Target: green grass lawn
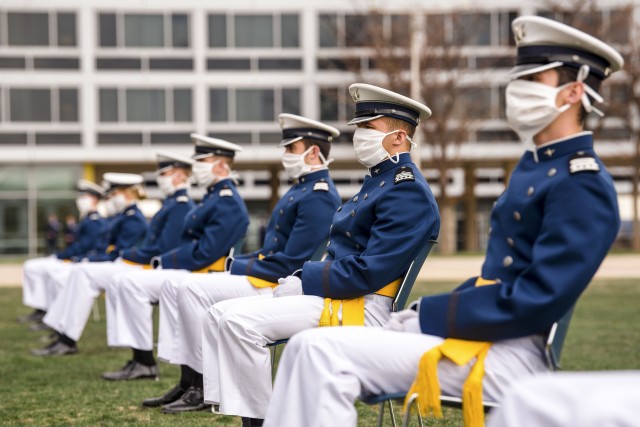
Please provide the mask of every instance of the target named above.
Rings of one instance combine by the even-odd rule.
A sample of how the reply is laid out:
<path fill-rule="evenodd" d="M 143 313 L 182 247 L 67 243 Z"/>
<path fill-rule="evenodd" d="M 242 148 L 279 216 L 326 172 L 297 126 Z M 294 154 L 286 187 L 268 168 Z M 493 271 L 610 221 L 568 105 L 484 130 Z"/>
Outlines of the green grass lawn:
<path fill-rule="evenodd" d="M 143 398 L 161 394 L 173 386 L 178 377 L 178 370 L 173 366 L 161 364 L 161 381 L 108 382 L 99 379 L 101 372 L 119 368 L 130 356 L 129 351 L 107 348 L 105 340 L 105 322 L 90 320 L 79 345 L 80 355 L 55 358 L 39 358 L 30 356 L 29 349 L 40 347 L 44 344 L 41 340 L 47 334 L 29 332 L 26 326 L 17 324 L 14 319 L 28 310 L 21 305 L 21 292 L 19 288 L 0 289 L 0 425 L 14 426 L 23 425 L 83 425 L 187 425 L 194 426 L 207 425 L 240 426 L 239 418 L 200 413 L 179 415 L 162 415 L 159 411 L 142 409 L 139 404 Z M 576 309 L 565 345 L 562 362 L 564 369 L 573 370 L 640 369 L 640 281 L 628 280 L 596 281 L 581 299 Z M 378 409 L 359 403 L 360 426 L 374 426 Z M 453 284 L 435 284 L 417 283 L 414 295 L 443 292 L 453 288 Z M 460 411 L 445 408 L 445 418 L 429 425 L 442 426 L 457 426 L 462 424 Z M 103 299 L 100 312 L 104 314 Z"/>

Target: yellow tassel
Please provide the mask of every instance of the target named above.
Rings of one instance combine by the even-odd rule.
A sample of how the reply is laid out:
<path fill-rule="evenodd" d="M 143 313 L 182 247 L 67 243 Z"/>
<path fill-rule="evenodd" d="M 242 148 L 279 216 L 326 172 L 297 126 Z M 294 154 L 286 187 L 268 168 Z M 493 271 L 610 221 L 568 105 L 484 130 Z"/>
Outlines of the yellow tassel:
<path fill-rule="evenodd" d="M 484 426 L 484 418 L 482 385 L 484 374 L 484 363 L 490 347 L 488 342 L 478 355 L 475 363 L 463 386 L 462 398 L 463 402 L 463 415 L 465 427 L 480 427 Z"/>
<path fill-rule="evenodd" d="M 324 308 L 321 315 L 319 322 L 319 327 L 326 327 L 330 326 L 330 307 L 331 299 L 329 298 L 325 298 L 324 301 Z"/>
<path fill-rule="evenodd" d="M 336 327 L 335 326 L 340 326 L 340 323 L 338 315 L 342 300 L 332 300 L 331 307 L 331 313 L 330 326 Z"/>
<path fill-rule="evenodd" d="M 403 410 L 406 413 L 409 399 L 414 393 L 418 393 L 418 407 L 421 415 L 432 415 L 438 418 L 443 417 L 440 399 L 440 387 L 437 372 L 438 363 L 442 356 L 442 354 L 439 347 L 436 347 L 423 354 L 418 365 L 418 373 L 405 399 Z"/>

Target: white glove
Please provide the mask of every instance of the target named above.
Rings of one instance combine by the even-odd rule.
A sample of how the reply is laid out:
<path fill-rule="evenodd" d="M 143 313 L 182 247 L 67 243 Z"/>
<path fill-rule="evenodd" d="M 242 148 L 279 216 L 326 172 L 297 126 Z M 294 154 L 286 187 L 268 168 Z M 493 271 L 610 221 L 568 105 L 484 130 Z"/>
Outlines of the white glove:
<path fill-rule="evenodd" d="M 294 296 L 303 295 L 303 291 L 300 277 L 292 276 L 287 277 L 278 279 L 279 286 L 274 288 L 273 297 L 279 297 Z"/>
<path fill-rule="evenodd" d="M 389 330 L 398 332 L 421 333 L 419 318 L 419 313 L 411 309 L 406 309 L 401 311 L 392 313 L 389 322 L 382 328 Z"/>

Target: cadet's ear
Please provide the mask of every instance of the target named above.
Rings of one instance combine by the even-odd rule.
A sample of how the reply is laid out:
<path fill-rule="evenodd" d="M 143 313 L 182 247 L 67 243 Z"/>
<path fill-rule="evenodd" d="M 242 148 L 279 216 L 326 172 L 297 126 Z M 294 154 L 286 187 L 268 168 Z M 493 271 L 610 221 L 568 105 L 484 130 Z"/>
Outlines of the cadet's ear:
<path fill-rule="evenodd" d="M 564 102 L 560 105 L 568 104 L 572 104 L 580 103 L 584 92 L 584 84 L 581 82 L 574 82 L 566 88 L 561 92 L 564 99 Z"/>

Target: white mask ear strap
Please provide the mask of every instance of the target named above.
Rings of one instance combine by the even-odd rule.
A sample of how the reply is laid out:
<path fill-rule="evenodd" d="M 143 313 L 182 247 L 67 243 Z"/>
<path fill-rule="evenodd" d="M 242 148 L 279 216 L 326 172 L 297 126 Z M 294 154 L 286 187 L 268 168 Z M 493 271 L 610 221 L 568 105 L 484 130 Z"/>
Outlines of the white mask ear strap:
<path fill-rule="evenodd" d="M 329 167 L 327 166 L 335 160 L 332 158 L 326 159 L 322 153 L 322 152 L 319 151 L 318 154 L 324 166 L 325 167 Z"/>
<path fill-rule="evenodd" d="M 604 113 L 592 105 L 588 97 L 591 96 L 597 103 L 602 103 L 604 100 L 599 94 L 584 82 L 588 75 L 590 70 L 590 66 L 583 64 L 580 69 L 578 73 L 576 81 L 582 83 L 584 88 L 584 92 L 582 96 L 581 101 L 583 106 L 587 112 L 595 112 L 598 116 L 603 117 Z"/>

